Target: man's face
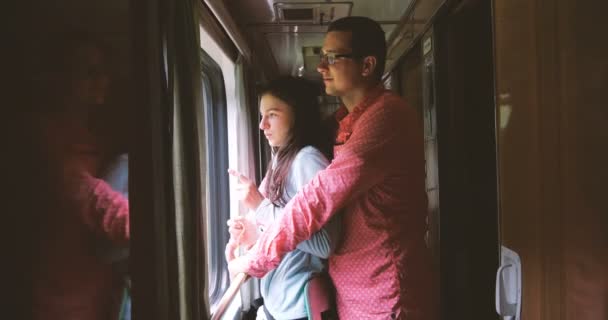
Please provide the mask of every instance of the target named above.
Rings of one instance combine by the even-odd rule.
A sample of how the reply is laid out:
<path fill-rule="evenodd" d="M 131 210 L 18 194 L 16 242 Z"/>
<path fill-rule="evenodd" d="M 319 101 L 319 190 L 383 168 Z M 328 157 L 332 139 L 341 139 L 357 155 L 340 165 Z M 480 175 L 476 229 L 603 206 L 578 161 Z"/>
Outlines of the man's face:
<path fill-rule="evenodd" d="M 333 96 L 345 96 L 352 90 L 361 84 L 363 80 L 362 71 L 362 63 L 350 55 L 352 54 L 351 43 L 352 33 L 344 31 L 331 31 L 326 34 L 322 49 L 322 55 L 334 55 L 339 56 L 333 59 L 333 64 L 329 64 L 331 59 L 322 59 L 317 67 L 317 71 L 321 73 L 325 87 L 326 93 Z"/>
<path fill-rule="evenodd" d="M 108 85 L 108 77 L 105 68 L 105 58 L 101 50 L 93 46 L 86 45 L 76 48 L 72 58 L 71 64 L 68 76 L 70 80 L 67 94 L 72 102 L 81 105 L 87 106 L 100 105 L 104 103 L 106 97 Z"/>

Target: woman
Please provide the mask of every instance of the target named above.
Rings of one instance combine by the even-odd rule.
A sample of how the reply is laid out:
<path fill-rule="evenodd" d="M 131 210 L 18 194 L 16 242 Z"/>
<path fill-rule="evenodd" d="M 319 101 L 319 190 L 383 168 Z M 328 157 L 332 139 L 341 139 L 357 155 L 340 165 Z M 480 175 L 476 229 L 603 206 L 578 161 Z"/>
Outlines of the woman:
<path fill-rule="evenodd" d="M 230 170 L 230 174 L 238 177 L 241 191 L 243 204 L 251 210 L 249 217 L 238 217 L 228 221 L 231 237 L 226 250 L 226 255 L 229 262 L 235 258 L 234 251 L 240 245 L 249 248 L 254 245 L 258 232 L 262 232 L 280 218 L 282 209 L 293 196 L 321 170 L 329 164 L 328 158 L 331 158 L 332 136 L 322 123 L 318 101 L 318 87 L 301 78 L 283 77 L 272 82 L 262 92 L 260 106 L 261 119 L 260 127 L 272 149 L 272 158 L 267 172 L 258 190 L 251 181 L 236 171 Z M 309 319 L 306 310 L 304 288 L 311 275 L 324 271 L 324 259 L 328 258 L 336 244 L 338 221 L 332 221 L 309 239 L 304 241 L 293 251 L 289 253 L 278 267 L 261 279 L 261 292 L 264 299 L 264 305 L 258 312 L 258 319 Z"/>
<path fill-rule="evenodd" d="M 104 105 L 108 86 L 104 52 L 100 46 L 85 36 L 69 36 L 63 41 L 57 41 L 53 48 L 49 48 L 37 79 L 36 90 L 37 94 L 34 109 L 38 127 L 45 174 L 42 178 L 46 185 L 42 193 L 45 200 L 39 209 L 40 237 L 33 270 L 33 319 L 57 319 L 108 320 L 117 318 L 123 286 L 121 274 L 99 256 L 98 249 L 100 241 L 109 241 L 118 246 L 125 246 L 129 239 L 129 211 L 128 200 L 99 178 L 103 153 L 98 137 L 91 130 L 92 112 Z"/>

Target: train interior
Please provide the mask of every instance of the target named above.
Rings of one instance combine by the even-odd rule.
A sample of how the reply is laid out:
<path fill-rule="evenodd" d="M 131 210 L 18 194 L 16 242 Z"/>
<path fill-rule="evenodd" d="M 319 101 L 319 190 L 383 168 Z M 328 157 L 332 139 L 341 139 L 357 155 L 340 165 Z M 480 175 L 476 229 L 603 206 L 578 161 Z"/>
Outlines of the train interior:
<path fill-rule="evenodd" d="M 9 293 L 7 313 L 15 313 L 15 319 L 31 319 L 31 276 L 36 270 L 35 241 L 47 226 L 39 222 L 46 211 L 41 173 L 47 162 L 33 152 L 33 119 L 27 102 L 38 101 L 29 80 L 35 76 L 37 59 L 66 30 L 76 30 L 102 42 L 109 53 L 105 68 L 109 79 L 107 96 L 96 118 L 101 133 L 111 144 L 112 155 L 128 153 L 128 196 L 131 228 L 129 268 L 132 319 L 220 319 L 249 319 L 253 302 L 259 297 L 259 285 L 254 279 L 236 287 L 228 273 L 224 250 L 229 236 L 225 221 L 246 211 L 237 199 L 236 180 L 225 173 L 233 167 L 259 183 L 267 168 L 271 152 L 259 129 L 258 91 L 261 85 L 280 75 L 303 77 L 322 84 L 317 68 L 321 47 L 329 22 L 347 16 L 365 16 L 378 21 L 385 32 L 388 49 L 383 85 L 401 95 L 416 112 L 424 128 L 428 217 L 427 241 L 439 275 L 441 319 L 483 319 L 608 320 L 608 210 L 603 183 L 608 180 L 608 109 L 603 101 L 608 84 L 608 44 L 602 35 L 608 28 L 605 2 L 589 0 L 349 0 L 201 0 L 195 1 L 143 0 L 62 1 L 18 3 L 16 13 L 8 21 L 11 25 L 8 96 L 3 125 L 8 153 L 5 167 L 8 220 L 5 226 L 6 283 Z M 342 103 L 335 96 L 319 96 L 325 115 L 330 116 Z"/>

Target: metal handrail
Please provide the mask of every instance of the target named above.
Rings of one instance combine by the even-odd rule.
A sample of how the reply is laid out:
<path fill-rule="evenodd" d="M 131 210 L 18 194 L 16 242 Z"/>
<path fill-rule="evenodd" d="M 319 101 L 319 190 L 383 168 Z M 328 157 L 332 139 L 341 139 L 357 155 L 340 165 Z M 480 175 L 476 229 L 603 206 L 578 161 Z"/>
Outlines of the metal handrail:
<path fill-rule="evenodd" d="M 216 312 L 212 315 L 211 320 L 220 320 L 227 308 L 230 304 L 241 287 L 249 277 L 246 273 L 238 273 L 235 277 L 231 282 L 230 286 L 222 297 L 218 305 Z"/>

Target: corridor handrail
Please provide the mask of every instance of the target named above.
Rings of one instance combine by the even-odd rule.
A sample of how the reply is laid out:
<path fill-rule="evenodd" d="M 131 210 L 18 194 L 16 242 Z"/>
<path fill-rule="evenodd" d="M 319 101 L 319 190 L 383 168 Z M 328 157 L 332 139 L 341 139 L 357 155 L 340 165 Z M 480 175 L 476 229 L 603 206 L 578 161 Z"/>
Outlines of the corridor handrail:
<path fill-rule="evenodd" d="M 240 273 L 235 276 L 226 292 L 222 297 L 218 305 L 216 312 L 212 315 L 211 320 L 220 320 L 229 305 L 240 288 L 249 277 L 246 273 Z"/>

